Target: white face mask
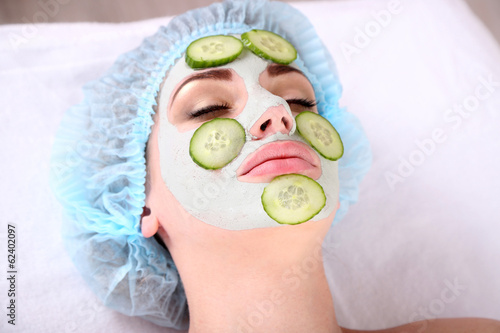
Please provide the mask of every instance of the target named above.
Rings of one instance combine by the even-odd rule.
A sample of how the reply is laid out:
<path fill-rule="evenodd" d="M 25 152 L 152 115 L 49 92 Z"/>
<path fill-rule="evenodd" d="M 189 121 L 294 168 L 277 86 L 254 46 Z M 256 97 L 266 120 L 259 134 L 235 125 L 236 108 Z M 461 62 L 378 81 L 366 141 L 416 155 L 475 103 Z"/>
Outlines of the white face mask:
<path fill-rule="evenodd" d="M 268 183 L 250 183 L 237 180 L 237 170 L 249 155 L 267 143 L 284 140 L 307 144 L 305 140 L 295 132 L 295 122 L 292 116 L 293 126 L 288 134 L 277 133 L 260 140 L 252 140 L 250 129 L 270 107 L 282 106 L 291 115 L 288 103 L 282 98 L 272 94 L 260 85 L 259 76 L 271 64 L 245 49 L 235 61 L 216 68 L 230 68 L 243 79 L 248 98 L 243 110 L 234 118 L 246 129 L 247 141 L 238 156 L 226 166 L 218 170 L 207 170 L 197 165 L 191 158 L 189 154 L 190 141 L 196 128 L 185 131 L 181 131 L 169 121 L 166 110 L 174 90 L 182 80 L 196 71 L 189 67 L 182 58 L 172 67 L 161 91 L 159 102 L 160 119 L 158 140 L 160 157 L 160 165 L 162 177 L 167 187 L 185 209 L 194 217 L 210 225 L 230 230 L 241 230 L 282 226 L 267 215 L 261 203 L 261 196 Z M 326 205 L 312 220 L 316 221 L 328 217 L 337 207 L 339 193 L 338 166 L 337 162 L 327 160 L 320 156 L 308 145 L 315 159 L 320 162 L 322 173 L 316 181 L 323 187 L 326 197 Z"/>

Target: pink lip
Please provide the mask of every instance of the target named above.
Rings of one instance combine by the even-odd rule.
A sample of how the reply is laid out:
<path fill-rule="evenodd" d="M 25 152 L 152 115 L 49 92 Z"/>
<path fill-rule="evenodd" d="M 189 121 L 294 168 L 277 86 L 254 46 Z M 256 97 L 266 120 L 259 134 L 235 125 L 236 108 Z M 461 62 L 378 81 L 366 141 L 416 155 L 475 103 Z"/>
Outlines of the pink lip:
<path fill-rule="evenodd" d="M 294 141 L 275 141 L 267 144 L 261 147 L 247 157 L 240 166 L 236 173 L 239 181 L 253 183 L 267 183 L 277 176 L 282 174 L 297 173 L 305 175 L 317 180 L 321 175 L 321 166 L 319 157 L 306 145 L 300 142 Z"/>

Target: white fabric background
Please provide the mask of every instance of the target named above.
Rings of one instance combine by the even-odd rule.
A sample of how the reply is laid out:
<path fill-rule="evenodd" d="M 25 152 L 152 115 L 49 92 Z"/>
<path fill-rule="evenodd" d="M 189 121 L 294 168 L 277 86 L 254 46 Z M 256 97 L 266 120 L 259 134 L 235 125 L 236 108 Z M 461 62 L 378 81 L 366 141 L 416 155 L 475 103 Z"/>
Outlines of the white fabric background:
<path fill-rule="evenodd" d="M 354 40 L 360 29 L 375 28 L 373 13 L 388 9 L 391 0 L 361 1 L 293 3 L 312 20 L 336 61 L 344 87 L 341 103 L 360 118 L 372 145 L 374 156 L 373 165 L 362 184 L 359 201 L 340 224 L 333 227 L 324 245 L 325 264 L 340 324 L 351 328 L 378 329 L 433 317 L 473 316 L 500 319 L 500 179 L 497 175 L 500 165 L 500 50 L 493 38 L 460 0 L 427 1 L 423 0 L 401 1 L 401 13 L 391 16 L 391 22 L 379 31 L 372 30 L 370 43 L 348 58 L 341 49 L 348 43 L 356 47 Z M 81 86 L 86 82 L 99 77 L 120 54 L 136 47 L 144 37 L 154 33 L 160 24 L 167 24 L 169 17 L 127 24 L 65 24 L 0 26 L 0 33 L 0 155 L 0 180 L 1 252 L 0 294 L 5 295 L 8 288 L 6 278 L 6 232 L 8 222 L 17 225 L 18 247 L 17 326 L 8 325 L 4 310 L 0 311 L 1 332 L 169 332 L 137 318 L 130 318 L 103 307 L 82 280 L 63 249 L 60 237 L 61 209 L 48 188 L 49 155 L 55 131 L 65 110 L 82 100 Z M 434 129 L 442 129 L 446 136 L 416 167 L 391 188 L 385 177 L 387 171 L 397 175 L 401 160 L 418 157 L 416 142 L 431 138 Z M 490 95 L 455 128 L 445 117 L 449 109 L 473 96 L 482 79 L 497 81 Z M 24 38 L 23 43 L 14 48 L 12 37 Z M 6 298 L 2 295 L 1 308 L 5 310 Z M 449 286 L 458 283 L 457 291 Z"/>

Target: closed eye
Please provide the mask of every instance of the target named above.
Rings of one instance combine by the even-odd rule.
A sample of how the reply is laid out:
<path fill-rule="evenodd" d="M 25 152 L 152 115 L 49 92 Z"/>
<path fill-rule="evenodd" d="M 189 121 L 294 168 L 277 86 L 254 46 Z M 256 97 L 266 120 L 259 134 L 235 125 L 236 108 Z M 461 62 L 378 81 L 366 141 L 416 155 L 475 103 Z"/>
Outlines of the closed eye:
<path fill-rule="evenodd" d="M 222 104 L 216 104 L 207 106 L 197 110 L 189 114 L 189 117 L 192 119 L 201 117 L 207 114 L 208 114 L 220 111 L 225 111 L 230 109 L 230 106 L 226 103 Z"/>
<path fill-rule="evenodd" d="M 317 102 L 313 100 L 311 100 L 304 98 L 300 98 L 302 99 L 290 99 L 286 100 L 290 107 L 292 112 L 295 112 L 300 113 L 301 111 L 305 111 L 305 110 L 314 108 L 317 104 Z"/>
<path fill-rule="evenodd" d="M 301 99 L 290 99 L 286 100 L 288 104 L 294 104 L 302 106 L 311 108 L 317 105 L 317 102 L 315 101 L 303 98 Z"/>

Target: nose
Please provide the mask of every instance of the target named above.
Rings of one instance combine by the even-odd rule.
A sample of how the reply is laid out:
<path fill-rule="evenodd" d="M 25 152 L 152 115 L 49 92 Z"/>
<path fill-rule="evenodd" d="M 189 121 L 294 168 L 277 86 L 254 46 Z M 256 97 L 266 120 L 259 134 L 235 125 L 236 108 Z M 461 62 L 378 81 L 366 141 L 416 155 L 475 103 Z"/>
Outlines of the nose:
<path fill-rule="evenodd" d="M 250 134 L 257 140 L 263 139 L 278 132 L 285 134 L 289 134 L 293 127 L 293 119 L 290 113 L 286 109 L 283 104 L 282 105 L 274 106 L 268 108 L 264 113 L 255 123 L 250 129 Z"/>

